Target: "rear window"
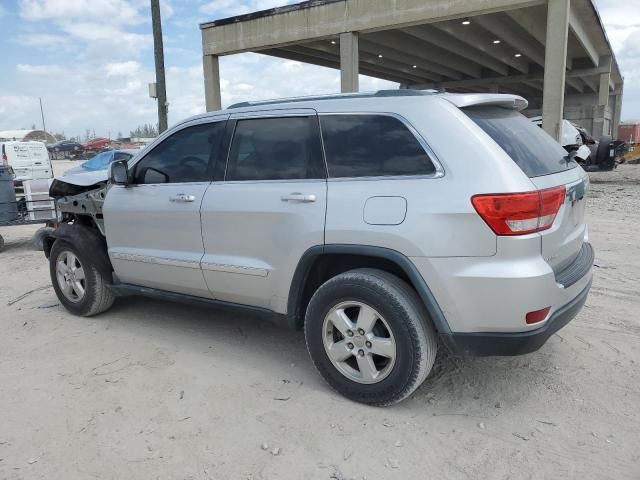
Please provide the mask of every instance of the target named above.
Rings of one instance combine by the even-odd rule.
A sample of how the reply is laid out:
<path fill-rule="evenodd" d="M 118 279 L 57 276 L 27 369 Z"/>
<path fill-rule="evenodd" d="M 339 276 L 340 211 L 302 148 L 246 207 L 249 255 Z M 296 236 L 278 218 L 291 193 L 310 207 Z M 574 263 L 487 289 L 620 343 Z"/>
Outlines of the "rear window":
<path fill-rule="evenodd" d="M 517 111 L 496 107 L 473 107 L 464 109 L 465 113 L 506 152 L 528 177 L 535 177 L 557 173 L 575 168 L 578 164 L 569 158 L 567 152 L 543 130 Z"/>

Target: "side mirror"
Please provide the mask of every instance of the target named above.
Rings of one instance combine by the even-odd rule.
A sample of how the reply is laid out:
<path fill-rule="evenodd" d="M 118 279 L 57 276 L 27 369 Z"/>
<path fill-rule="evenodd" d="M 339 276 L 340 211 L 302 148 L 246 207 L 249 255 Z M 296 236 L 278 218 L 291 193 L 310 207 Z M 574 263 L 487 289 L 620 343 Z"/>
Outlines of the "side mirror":
<path fill-rule="evenodd" d="M 110 183 L 117 185 L 127 186 L 129 183 L 128 164 L 128 160 L 119 160 L 111 163 L 109 167 L 109 179 Z"/>

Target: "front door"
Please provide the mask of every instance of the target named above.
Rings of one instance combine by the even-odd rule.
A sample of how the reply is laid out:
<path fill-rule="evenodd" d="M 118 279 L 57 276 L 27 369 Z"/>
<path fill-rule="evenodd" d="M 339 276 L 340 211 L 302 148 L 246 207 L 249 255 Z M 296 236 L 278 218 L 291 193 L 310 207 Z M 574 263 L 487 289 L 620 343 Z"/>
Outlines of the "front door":
<path fill-rule="evenodd" d="M 208 285 L 215 299 L 267 308 L 282 313 L 286 313 L 286 302 L 293 273 L 302 254 L 310 247 L 324 244 L 324 226 L 326 206 L 326 171 L 322 154 L 318 121 L 315 111 L 303 109 L 268 117 L 241 115 L 231 116 L 228 129 L 233 133 L 224 181 L 214 181 L 206 193 L 202 207 L 203 238 L 205 250 L 201 265 Z"/>
<path fill-rule="evenodd" d="M 225 127 L 225 118 L 218 121 L 187 126 L 168 136 L 131 167 L 131 185 L 124 187 L 115 185 L 110 188 L 103 208 L 109 256 L 117 276 L 121 282 L 203 297 L 211 297 L 199 265 L 204 252 L 200 216 L 200 206 L 212 179 L 213 166 L 218 156 L 218 151 Z"/>

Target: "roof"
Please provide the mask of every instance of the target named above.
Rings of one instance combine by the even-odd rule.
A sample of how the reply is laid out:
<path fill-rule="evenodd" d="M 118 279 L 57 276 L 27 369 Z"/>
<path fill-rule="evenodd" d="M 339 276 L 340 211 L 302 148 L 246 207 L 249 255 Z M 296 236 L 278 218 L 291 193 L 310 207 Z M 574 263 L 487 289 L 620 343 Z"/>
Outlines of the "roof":
<path fill-rule="evenodd" d="M 18 129 L 16 130 L 12 130 L 0 131 L 0 139 L 21 141 L 28 140 L 37 140 L 41 141 L 44 140 L 47 142 L 54 142 L 55 140 L 51 135 L 43 130 L 33 129 Z"/>
<path fill-rule="evenodd" d="M 417 88 L 445 88 L 450 91 L 510 91 L 530 98 L 541 96 L 544 77 L 547 10 L 544 0 L 488 0 L 473 2 L 453 2 L 449 0 L 405 0 L 398 2 L 383 0 L 311 0 L 303 2 L 201 23 L 204 54 L 217 56 L 245 52 L 255 52 L 295 61 L 333 68 L 340 68 L 340 34 L 347 32 L 359 32 L 359 73 Z M 617 88 L 623 81 L 614 54 L 593 0 L 572 0 L 569 18 L 567 85 L 570 93 L 597 93 L 599 89 L 599 75 L 610 68 L 602 65 L 601 58 L 612 57 L 611 88 Z"/>

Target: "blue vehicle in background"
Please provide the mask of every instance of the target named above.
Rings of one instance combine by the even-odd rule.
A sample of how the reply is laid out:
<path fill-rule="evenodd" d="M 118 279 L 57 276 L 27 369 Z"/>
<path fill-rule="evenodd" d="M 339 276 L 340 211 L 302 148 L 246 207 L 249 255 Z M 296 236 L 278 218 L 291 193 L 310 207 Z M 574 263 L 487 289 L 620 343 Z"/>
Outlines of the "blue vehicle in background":
<path fill-rule="evenodd" d="M 133 157 L 139 150 L 110 150 L 98 154 L 83 163 L 77 167 L 67 170 L 64 175 L 78 174 L 103 170 L 107 170 L 110 163 L 119 160 L 127 160 Z"/>

